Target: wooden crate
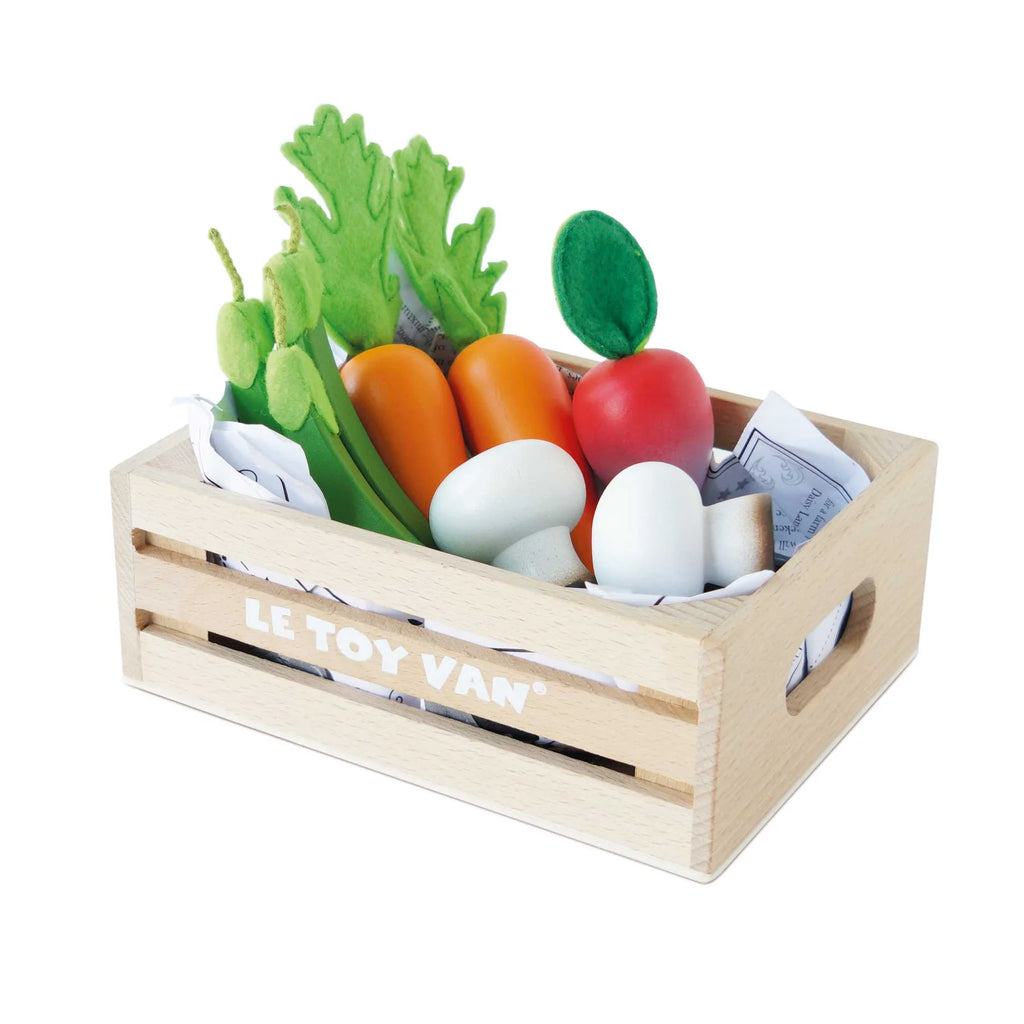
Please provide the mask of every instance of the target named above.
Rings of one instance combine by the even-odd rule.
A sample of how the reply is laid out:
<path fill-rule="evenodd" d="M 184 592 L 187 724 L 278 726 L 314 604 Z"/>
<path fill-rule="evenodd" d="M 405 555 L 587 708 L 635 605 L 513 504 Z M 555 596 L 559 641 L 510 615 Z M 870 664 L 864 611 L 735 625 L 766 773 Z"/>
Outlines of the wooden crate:
<path fill-rule="evenodd" d="M 111 481 L 124 672 L 134 686 L 699 881 L 714 879 L 913 658 L 918 642 L 937 448 L 929 442 L 811 413 L 813 423 L 864 467 L 873 482 L 754 595 L 666 607 L 632 608 L 224 491 L 200 482 L 186 432 L 175 433 L 112 470 Z M 634 694 L 389 618 L 230 571 L 207 561 L 207 552 L 222 553 L 394 608 L 431 616 L 432 620 L 634 682 Z M 211 641 L 211 634 L 337 670 L 589 752 L 621 766 L 594 763 L 366 693 Z M 851 591 L 855 596 L 847 628 L 837 649 L 787 699 L 785 685 L 794 651 L 809 632 Z M 717 447 L 731 449 L 759 401 L 713 390 Z M 587 365 L 558 356 L 568 368 Z"/>

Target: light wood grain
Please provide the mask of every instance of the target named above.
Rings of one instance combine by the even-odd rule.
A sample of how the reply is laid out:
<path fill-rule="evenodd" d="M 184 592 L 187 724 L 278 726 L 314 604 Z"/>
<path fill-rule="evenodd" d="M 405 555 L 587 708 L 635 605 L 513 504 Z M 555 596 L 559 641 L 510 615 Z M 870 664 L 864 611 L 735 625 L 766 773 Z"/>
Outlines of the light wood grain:
<path fill-rule="evenodd" d="M 918 640 L 937 450 L 931 443 L 915 440 L 881 471 L 868 489 L 827 524 L 814 541 L 801 549 L 766 585 L 746 600 L 705 642 L 706 657 L 721 657 L 724 669 L 719 677 L 709 676 L 699 699 L 702 724 L 709 715 L 720 715 L 717 765 L 710 792 L 700 781 L 702 737 L 698 735 L 698 771 L 693 798 L 697 815 L 703 815 L 707 800 L 713 801 L 709 857 L 698 866 L 713 873 L 802 778 L 913 656 Z M 859 587 L 861 599 L 874 594 L 869 625 L 862 616 L 836 650 L 807 678 L 808 694 L 787 705 L 784 687 L 794 649 L 831 608 Z M 695 836 L 694 849 L 700 853 L 709 839 Z"/>
<path fill-rule="evenodd" d="M 141 663 L 138 642 L 138 630 L 144 623 L 137 616 L 134 597 L 134 551 L 131 518 L 130 484 L 128 475 L 116 468 L 110 475 L 115 564 L 115 570 L 122 663 L 124 673 L 134 679 L 141 679 Z"/>
<path fill-rule="evenodd" d="M 145 616 L 137 611 L 134 596 L 134 556 L 135 544 L 139 537 L 133 530 L 131 503 L 131 474 L 143 465 L 159 463 L 167 454 L 180 452 L 188 437 L 187 429 L 182 429 L 152 445 L 113 468 L 110 473 L 112 520 L 119 622 L 123 669 L 126 675 L 139 680 L 141 673 L 141 664 L 138 637 L 138 630 L 147 623 Z M 172 454 L 171 459 L 180 458 Z"/>
<path fill-rule="evenodd" d="M 700 878 L 689 866 L 689 838 L 692 814 L 687 798 L 610 770 L 582 763 L 552 752 L 372 696 L 260 660 L 150 627 L 141 634 L 144 689 L 272 734 L 678 874 Z M 513 865 L 502 865 L 500 871 L 512 871 Z"/>
<path fill-rule="evenodd" d="M 627 607 L 436 551 L 204 485 L 179 474 L 146 466 L 132 474 L 132 516 L 135 527 L 301 578 L 309 587 L 317 584 L 442 623 L 511 646 L 545 654 L 642 685 L 649 690 L 694 702 L 697 688 L 697 641 L 711 631 L 704 619 L 659 615 L 656 609 Z"/>
<path fill-rule="evenodd" d="M 205 626 L 201 620 L 174 618 L 158 610 L 146 608 L 146 621 L 158 625 L 205 640 L 210 630 L 210 626 Z M 155 545 L 162 550 L 173 552 L 201 561 L 206 561 L 206 550 L 158 535 L 139 531 L 140 535 L 135 544 L 136 551 Z M 140 608 L 147 607 L 140 601 L 137 592 L 136 601 Z"/>
<path fill-rule="evenodd" d="M 908 436 L 810 411 L 801 410 L 808 419 L 831 441 L 861 464 L 868 476 L 872 478 L 917 439 Z M 747 423 L 760 404 L 761 400 L 709 388 L 715 422 L 715 446 L 726 451 L 733 450 Z"/>
<path fill-rule="evenodd" d="M 920 621 L 936 453 L 928 442 L 811 413 L 810 420 L 863 465 L 873 482 L 755 595 L 656 608 L 630 608 L 200 484 L 184 430 L 117 467 L 110 475 L 124 672 L 145 689 L 692 878 L 714 878 L 846 732 L 915 654 Z M 283 601 L 296 616 L 308 612 L 404 646 L 410 659 L 426 652 L 472 663 L 486 676 L 545 683 L 549 704 L 529 698 L 527 719 L 491 703 L 485 716 L 638 766 L 634 778 L 228 650 L 201 639 L 208 630 L 249 641 L 241 610 L 246 596 Z M 634 682 L 640 694 L 625 694 L 570 674 L 540 669 L 505 655 L 212 566 L 204 561 L 208 549 L 485 637 Z M 852 591 L 856 595 L 847 630 L 838 648 L 789 696 L 784 691 L 793 651 L 827 612 Z M 718 446 L 731 448 L 760 400 L 711 390 Z M 291 648 L 291 638 L 262 637 L 265 649 L 348 671 L 343 655 Z M 395 687 L 480 715 L 468 694 L 439 693 L 419 683 Z M 396 685 L 380 667 L 370 681 Z M 565 359 L 568 366 L 583 373 L 590 361 Z"/>
<path fill-rule="evenodd" d="M 712 846 L 719 759 L 719 745 L 722 723 L 722 703 L 721 694 L 725 662 L 723 648 L 703 643 L 700 658 L 701 682 L 699 696 L 699 720 L 696 743 L 693 791 L 693 829 L 691 837 L 691 867 L 696 871 L 712 875 Z"/>
<path fill-rule="evenodd" d="M 641 696 L 506 655 L 399 621 L 156 548 L 146 547 L 135 556 L 136 603 L 157 621 L 186 622 L 191 630 L 201 623 L 208 631 L 291 658 L 327 668 L 582 749 L 616 761 L 634 765 L 688 786 L 693 773 L 696 709 Z M 461 695 L 454 689 L 461 666 L 470 664 L 482 674 L 485 694 L 494 698 L 493 678 L 498 677 L 520 685 L 526 696 L 519 712 L 508 702 L 485 701 L 472 691 Z M 338 631 L 354 628 L 367 642 L 356 652 L 368 659 L 353 662 L 325 633 L 322 651 L 315 631 L 305 628 L 307 615 L 329 623 Z M 455 664 L 441 690 L 430 685 L 421 658 L 425 654 L 435 666 L 448 656 Z M 265 631 L 255 631 L 246 624 L 246 600 L 258 601 Z M 405 654 L 385 671 L 385 661 L 371 645 L 379 640 Z M 271 605 L 287 610 L 285 635 L 276 635 L 269 627 Z"/>

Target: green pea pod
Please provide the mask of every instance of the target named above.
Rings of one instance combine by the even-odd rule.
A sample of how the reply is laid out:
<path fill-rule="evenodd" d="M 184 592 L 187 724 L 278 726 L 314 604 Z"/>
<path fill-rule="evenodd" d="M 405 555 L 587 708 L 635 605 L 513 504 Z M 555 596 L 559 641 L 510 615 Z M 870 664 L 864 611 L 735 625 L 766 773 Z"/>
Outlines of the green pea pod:
<path fill-rule="evenodd" d="M 284 321 L 286 326 L 283 342 L 287 345 L 294 344 L 304 332 L 313 329 L 320 320 L 322 281 L 321 271 L 313 256 L 307 251 L 277 253 L 267 262 L 267 268 L 278 282 L 285 305 Z M 271 297 L 265 283 L 264 304 L 271 308 Z"/>
<path fill-rule="evenodd" d="M 217 231 L 211 228 L 210 236 L 232 281 L 234 300 L 221 308 L 217 328 L 218 351 L 240 422 L 263 424 L 299 444 L 305 453 L 311 476 L 323 492 L 332 519 L 416 543 L 432 544 L 428 525 L 379 458 L 348 398 L 333 358 L 320 315 L 321 272 L 309 253 L 299 250 L 299 225 L 291 210 L 284 213 L 294 228 L 283 252 L 272 258 L 263 272 L 267 301 L 245 300 L 241 279 Z"/>
<path fill-rule="evenodd" d="M 415 543 L 420 542 L 396 517 L 369 485 L 354 463 L 339 437 L 325 421 L 315 404 L 311 404 L 305 420 L 295 429 L 284 428 L 271 415 L 265 368 L 261 366 L 251 386 L 243 389 L 232 382 L 231 389 L 240 421 L 263 424 L 299 444 L 305 453 L 311 476 L 323 493 L 332 519 L 362 528 Z"/>
<path fill-rule="evenodd" d="M 208 234 L 232 281 L 233 300 L 224 304 L 219 311 L 216 328 L 218 357 L 221 368 L 228 378 L 244 387 L 251 385 L 259 368 L 265 361 L 274 345 L 271 320 L 266 307 L 257 299 L 245 299 L 242 282 L 218 231 L 212 227 Z"/>
<path fill-rule="evenodd" d="M 341 439 L 358 468 L 374 490 L 402 523 L 425 545 L 434 546 L 427 520 L 400 486 L 377 452 L 354 408 L 336 366 L 322 319 L 314 329 L 302 335 L 295 345 L 309 355 L 325 386 L 327 397 L 338 421 Z"/>
<path fill-rule="evenodd" d="M 290 237 L 284 242 L 282 251 L 271 258 L 264 269 L 264 300 L 268 309 L 279 307 L 274 318 L 279 348 L 270 358 L 279 368 L 290 367 L 295 371 L 289 376 L 281 372 L 281 388 L 287 378 L 305 395 L 304 383 L 330 406 L 329 410 L 321 409 L 321 416 L 330 424 L 333 415 L 342 443 L 371 487 L 402 523 L 425 545 L 433 544 L 427 520 L 401 488 L 378 454 L 356 413 L 342 382 L 329 344 L 321 312 L 323 281 L 319 265 L 309 250 L 301 247 L 302 229 L 298 213 L 287 203 L 277 206 L 278 211 L 291 228 Z M 301 401 L 294 413 L 272 408 L 272 414 L 284 427 L 295 427 L 305 417 L 306 405 Z M 281 347 L 296 349 L 292 356 L 287 356 Z M 305 358 L 297 358 L 300 350 Z M 272 399 L 276 390 L 271 386 Z M 293 422 L 285 422 L 291 415 Z"/>

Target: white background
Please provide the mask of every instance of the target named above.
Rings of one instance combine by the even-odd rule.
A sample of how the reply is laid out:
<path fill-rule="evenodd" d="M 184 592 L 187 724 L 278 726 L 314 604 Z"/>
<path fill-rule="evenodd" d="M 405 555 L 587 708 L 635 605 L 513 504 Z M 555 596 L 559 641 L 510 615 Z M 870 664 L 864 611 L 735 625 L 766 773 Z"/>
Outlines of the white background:
<path fill-rule="evenodd" d="M 1021 392 L 1024 183 L 1020 6 L 1011 3 L 705 4 L 535 4 L 119 5 L 101 2 L 14 8 L 3 24 L 3 449 L 10 506 L 4 554 L 0 913 L 0 1016 L 12 1021 L 103 1021 L 738 1020 L 766 1014 L 795 1021 L 1019 1019 L 1021 664 L 1016 656 L 1021 558 L 1019 428 L 1010 418 Z M 284 231 L 270 204 L 275 185 L 301 183 L 278 149 L 323 101 L 365 114 L 369 136 L 391 152 L 419 132 L 467 172 L 458 219 L 489 203 L 498 211 L 491 256 L 507 260 L 508 328 L 550 347 L 580 351 L 557 316 L 547 262 L 555 230 L 572 211 L 599 206 L 625 222 L 648 252 L 660 290 L 655 344 L 685 351 L 712 385 L 756 396 L 774 387 L 799 406 L 938 440 L 941 458 L 920 658 L 716 883 L 700 886 L 138 692 L 121 684 L 107 485 L 108 467 L 180 425 L 171 397 L 220 391 L 212 325 L 229 288 L 205 232 L 219 226 L 251 287 Z"/>

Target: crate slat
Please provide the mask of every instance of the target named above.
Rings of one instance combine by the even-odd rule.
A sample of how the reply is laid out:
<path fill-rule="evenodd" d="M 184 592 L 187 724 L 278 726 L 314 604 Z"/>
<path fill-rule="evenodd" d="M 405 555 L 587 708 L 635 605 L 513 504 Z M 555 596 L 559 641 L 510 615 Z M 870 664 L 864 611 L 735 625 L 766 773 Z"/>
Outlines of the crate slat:
<path fill-rule="evenodd" d="M 653 691 L 695 703 L 698 681 L 696 658 L 700 639 L 711 630 L 705 621 L 659 615 L 656 609 L 627 607 L 405 542 L 218 489 L 176 473 L 145 466 L 131 474 L 132 526 L 202 549 L 244 560 L 303 580 L 308 585 L 322 585 L 463 630 L 621 678 Z"/>
<path fill-rule="evenodd" d="M 696 731 L 696 710 L 673 703 L 645 697 L 461 641 L 396 620 L 148 545 L 135 555 L 136 605 L 160 622 L 187 623 L 191 632 L 199 623 L 207 631 L 310 664 L 314 664 L 582 749 L 612 760 L 636 766 L 687 786 L 692 782 Z M 456 688 L 463 665 L 476 669 L 478 684 L 460 695 Z M 439 689 L 430 684 L 423 660 L 427 658 L 432 673 L 441 667 L 449 657 L 447 676 Z M 344 629 L 355 630 L 341 649 L 335 639 Z M 273 627 L 272 608 L 278 608 L 277 632 Z M 315 628 L 307 628 L 307 615 L 316 618 Z M 354 660 L 342 652 L 350 649 L 360 660 Z"/>
<path fill-rule="evenodd" d="M 693 814 L 687 797 L 600 767 L 362 693 L 249 656 L 150 626 L 141 633 L 142 680 L 130 680 L 140 688 L 317 750 L 687 877 L 707 880 L 689 868 L 689 838 Z"/>
<path fill-rule="evenodd" d="M 184 445 L 189 446 L 187 428 L 182 428 L 119 464 L 110 471 L 110 480 L 115 564 L 122 660 L 125 674 L 137 679 L 141 672 L 141 658 L 139 649 L 138 632 L 146 623 L 136 610 L 134 598 L 134 533 L 131 482 L 131 475 L 145 465 L 157 465 L 170 456 L 173 465 Z"/>

